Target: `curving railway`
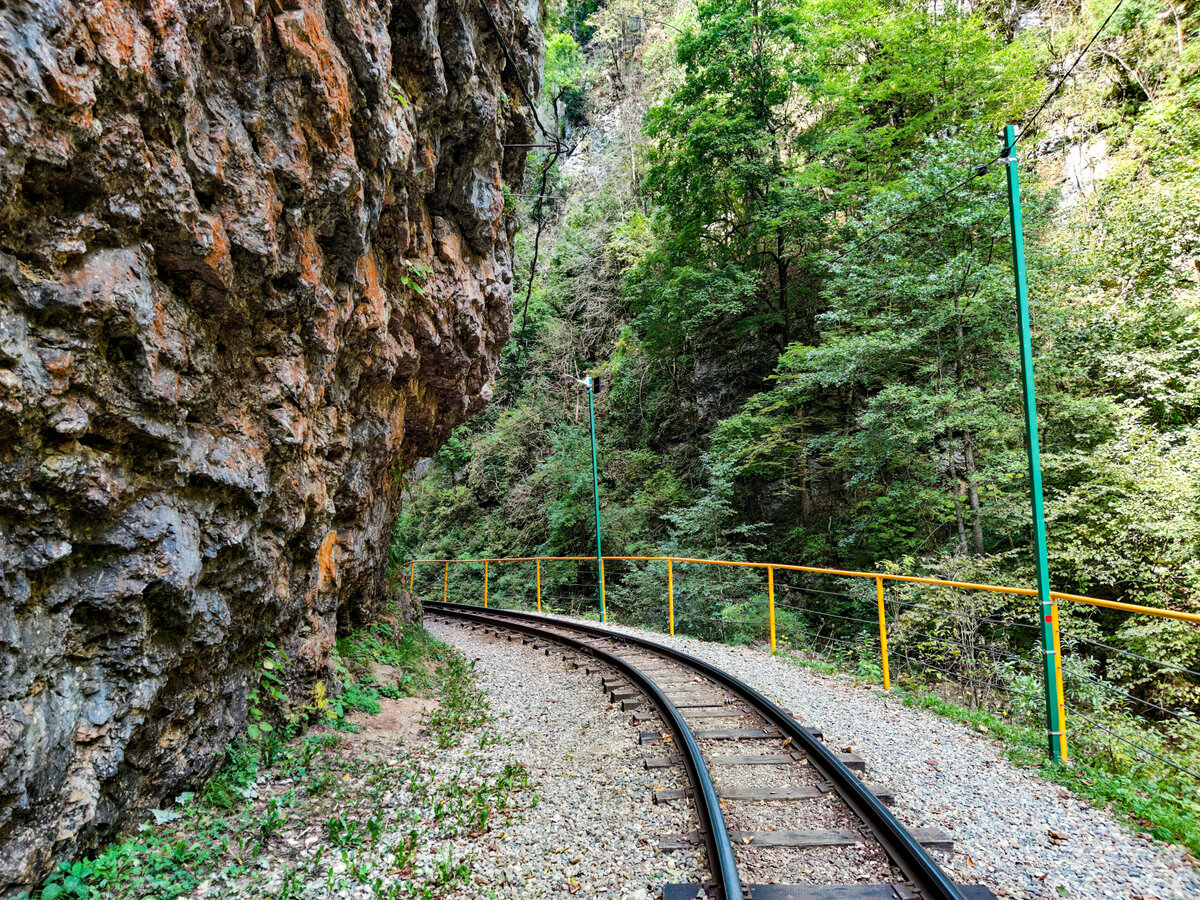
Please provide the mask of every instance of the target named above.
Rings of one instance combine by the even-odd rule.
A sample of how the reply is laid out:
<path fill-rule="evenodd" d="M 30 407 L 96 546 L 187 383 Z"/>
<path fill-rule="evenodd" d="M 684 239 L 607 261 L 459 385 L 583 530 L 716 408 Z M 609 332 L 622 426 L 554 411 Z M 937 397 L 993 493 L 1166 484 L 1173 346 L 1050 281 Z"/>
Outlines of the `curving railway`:
<path fill-rule="evenodd" d="M 657 836 L 662 849 L 703 845 L 711 875 L 709 883 L 667 885 L 663 900 L 690 900 L 694 898 L 773 900 L 984 900 L 995 897 L 986 886 L 954 884 L 929 852 L 951 850 L 950 837 L 935 828 L 907 829 L 889 812 L 886 791 L 866 785 L 854 773 L 865 765 L 857 756 L 828 749 L 817 730 L 804 724 L 753 688 L 715 666 L 654 642 L 591 625 L 525 612 L 437 602 L 426 615 L 516 640 L 543 652 L 559 654 L 570 665 L 587 667 L 611 702 L 632 713 L 633 723 L 642 728 L 640 742 L 659 755 L 645 758 L 647 768 L 684 767 L 689 787 L 655 792 L 655 802 L 693 802 L 696 828 L 689 834 Z M 818 867 L 825 854 L 863 850 L 874 847 L 874 878 L 841 884 L 791 883 L 798 853 Z M 737 826 L 773 820 L 753 813 L 768 807 L 777 818 L 760 829 Z M 828 798 L 835 797 L 840 808 L 831 824 Z"/>

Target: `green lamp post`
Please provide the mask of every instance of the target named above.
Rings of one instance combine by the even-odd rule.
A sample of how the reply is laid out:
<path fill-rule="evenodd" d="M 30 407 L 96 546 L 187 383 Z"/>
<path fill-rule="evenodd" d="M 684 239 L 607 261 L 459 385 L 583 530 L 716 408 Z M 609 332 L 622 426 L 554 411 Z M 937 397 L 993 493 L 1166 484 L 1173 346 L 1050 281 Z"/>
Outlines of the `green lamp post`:
<path fill-rule="evenodd" d="M 1023 402 L 1025 418 L 1033 532 L 1036 560 L 1036 576 L 1040 610 L 1048 747 L 1053 762 L 1063 762 L 1064 729 L 1058 653 L 1054 634 L 1055 612 L 1049 584 L 1047 540 L 1044 509 L 1032 349 L 1030 316 L 1017 161 L 1015 149 L 1017 139 L 1014 126 L 1005 126 L 1003 135 L 1017 304 Z"/>
<path fill-rule="evenodd" d="M 588 390 L 591 448 L 596 539 L 596 552 L 598 583 L 598 595 L 601 623 L 606 622 L 605 582 L 602 548 L 598 479 L 598 465 L 594 402 L 594 393 L 597 381 L 590 375 L 582 379 L 564 373 L 563 377 L 573 380 Z"/>

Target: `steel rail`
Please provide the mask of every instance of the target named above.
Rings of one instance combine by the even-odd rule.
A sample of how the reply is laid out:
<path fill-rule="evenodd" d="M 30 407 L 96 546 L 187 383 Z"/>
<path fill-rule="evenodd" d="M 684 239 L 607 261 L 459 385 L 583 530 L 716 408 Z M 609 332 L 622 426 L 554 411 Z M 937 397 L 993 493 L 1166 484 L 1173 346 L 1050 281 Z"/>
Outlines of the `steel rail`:
<path fill-rule="evenodd" d="M 869 830 L 893 863 L 910 881 L 923 900 L 965 900 L 964 894 L 883 803 L 819 740 L 807 731 L 780 707 L 747 684 L 719 668 L 689 655 L 652 641 L 584 623 L 560 619 L 546 615 L 506 609 L 496 611 L 496 618 L 544 623 L 639 647 L 694 670 L 737 695 L 807 755 L 810 764 L 834 789 L 842 800 Z M 471 617 L 476 607 L 451 603 L 431 605 L 430 613 L 444 611 Z"/>
<path fill-rule="evenodd" d="M 440 603 L 430 614 L 446 614 L 464 620 L 520 632 L 530 636 L 552 641 L 593 657 L 624 675 L 657 707 L 665 722 L 674 734 L 681 758 L 693 788 L 693 797 L 700 822 L 718 900 L 742 900 L 743 893 L 737 869 L 736 860 L 716 790 L 697 742 L 681 713 L 652 679 L 627 660 L 584 641 L 521 622 L 512 622 L 507 610 L 488 610 L 484 612 L 475 607 Z M 557 623 L 562 627 L 573 630 L 571 623 Z"/>

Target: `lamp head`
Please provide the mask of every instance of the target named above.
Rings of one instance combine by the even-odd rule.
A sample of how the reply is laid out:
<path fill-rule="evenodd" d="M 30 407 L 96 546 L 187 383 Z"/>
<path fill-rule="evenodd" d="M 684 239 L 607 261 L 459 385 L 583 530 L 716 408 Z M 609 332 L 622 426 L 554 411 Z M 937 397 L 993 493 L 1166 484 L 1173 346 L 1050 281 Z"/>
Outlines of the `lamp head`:
<path fill-rule="evenodd" d="M 582 386 L 590 389 L 594 387 L 594 385 L 598 385 L 598 378 L 594 383 L 592 376 L 586 376 L 582 379 L 567 373 L 561 373 L 562 377 L 572 380 Z"/>

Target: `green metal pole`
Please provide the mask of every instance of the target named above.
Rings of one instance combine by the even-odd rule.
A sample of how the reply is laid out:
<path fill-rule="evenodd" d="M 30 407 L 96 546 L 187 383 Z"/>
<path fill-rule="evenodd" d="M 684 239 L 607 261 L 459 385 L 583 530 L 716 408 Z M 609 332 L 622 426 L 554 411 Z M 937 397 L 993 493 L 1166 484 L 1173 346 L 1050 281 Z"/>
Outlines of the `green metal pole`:
<path fill-rule="evenodd" d="M 1050 594 L 1047 545 L 1043 498 L 1026 267 L 1014 127 L 1010 125 L 1004 129 L 1004 144 L 1018 311 L 1021 370 L 1036 559 L 1038 596 L 1040 602 L 1048 746 L 1052 761 L 1062 762 L 1061 739 L 1063 734 L 1058 683 L 1058 661 L 1054 647 L 1052 600 Z"/>
<path fill-rule="evenodd" d="M 600 508 L 599 502 L 598 481 L 597 449 L 595 423 L 593 380 L 591 376 L 587 376 L 586 385 L 588 389 L 592 455 L 596 534 L 596 553 L 598 568 L 598 590 L 601 619 L 602 623 L 606 621 L 606 612 L 603 565 L 601 541 Z"/>

